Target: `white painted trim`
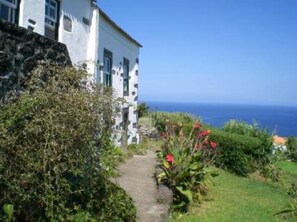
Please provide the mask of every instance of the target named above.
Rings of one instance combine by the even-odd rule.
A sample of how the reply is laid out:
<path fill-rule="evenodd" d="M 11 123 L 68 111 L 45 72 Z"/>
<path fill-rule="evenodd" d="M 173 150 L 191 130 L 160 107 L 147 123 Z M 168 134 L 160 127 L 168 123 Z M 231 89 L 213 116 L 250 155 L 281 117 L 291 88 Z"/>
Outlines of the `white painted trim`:
<path fill-rule="evenodd" d="M 18 21 L 19 25 L 18 23 L 19 26 L 24 26 L 24 22 L 23 18 L 24 14 L 24 0 L 22 0 L 19 5 L 19 23 Z"/>

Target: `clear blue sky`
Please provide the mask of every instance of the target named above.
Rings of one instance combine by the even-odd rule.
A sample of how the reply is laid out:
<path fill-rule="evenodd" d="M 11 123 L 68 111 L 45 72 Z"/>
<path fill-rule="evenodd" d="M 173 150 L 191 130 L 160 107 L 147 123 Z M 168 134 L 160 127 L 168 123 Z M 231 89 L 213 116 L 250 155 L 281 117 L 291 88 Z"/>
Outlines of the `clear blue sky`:
<path fill-rule="evenodd" d="M 141 101 L 167 101 L 241 103 L 256 104 L 268 104 L 297 105 L 297 0 L 99 0 L 99 5 L 110 17 L 144 46 L 140 53 L 139 97 Z"/>

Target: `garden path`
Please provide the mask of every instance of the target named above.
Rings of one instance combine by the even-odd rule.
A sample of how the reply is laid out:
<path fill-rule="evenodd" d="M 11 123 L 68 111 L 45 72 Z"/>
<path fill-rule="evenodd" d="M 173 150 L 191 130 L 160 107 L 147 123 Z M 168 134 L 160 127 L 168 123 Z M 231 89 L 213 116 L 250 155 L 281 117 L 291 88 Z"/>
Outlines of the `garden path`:
<path fill-rule="evenodd" d="M 170 196 L 170 192 L 166 187 L 157 188 L 156 183 L 154 176 L 156 164 L 157 164 L 154 151 L 149 150 L 145 156 L 141 156 L 135 155 L 125 163 L 119 167 L 119 169 L 121 176 L 115 179 L 119 184 L 133 199 L 135 203 L 137 210 L 137 221 L 146 222 L 160 222 L 165 221 L 169 208 Z"/>

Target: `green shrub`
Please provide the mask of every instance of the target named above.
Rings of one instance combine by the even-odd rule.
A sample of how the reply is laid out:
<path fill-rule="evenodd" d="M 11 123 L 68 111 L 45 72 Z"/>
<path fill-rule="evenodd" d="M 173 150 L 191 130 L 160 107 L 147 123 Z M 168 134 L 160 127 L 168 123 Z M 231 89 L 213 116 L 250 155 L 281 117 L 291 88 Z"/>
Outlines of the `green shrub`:
<path fill-rule="evenodd" d="M 192 122 L 184 123 L 183 124 L 182 130 L 185 136 L 190 136 L 193 131 L 193 129 L 194 123 L 191 121 Z"/>
<path fill-rule="evenodd" d="M 144 103 L 140 103 L 137 107 L 137 111 L 139 119 L 140 118 L 148 115 L 150 107 L 145 104 L 147 103 L 142 102 Z"/>
<path fill-rule="evenodd" d="M 136 208 L 133 201 L 127 194 L 124 190 L 108 180 L 104 180 L 102 181 L 97 181 L 99 185 L 97 188 L 97 192 L 101 194 L 97 196 L 98 199 L 94 199 L 92 204 L 96 207 L 96 213 L 90 213 L 91 211 L 82 210 L 80 207 L 76 206 L 74 214 L 69 214 L 61 221 L 67 221 L 82 222 L 87 221 L 94 222 L 101 221 L 99 222 L 114 221 L 121 221 L 125 222 L 136 221 Z"/>
<path fill-rule="evenodd" d="M 131 155 L 145 155 L 146 153 L 146 149 L 143 144 L 131 144 L 127 146 L 128 153 L 129 151 Z"/>
<path fill-rule="evenodd" d="M 176 126 L 168 121 L 166 127 L 166 131 L 163 136 L 164 142 L 162 149 L 158 154 L 158 157 L 162 171 L 157 177 L 159 182 L 162 182 L 167 185 L 173 192 L 173 202 L 172 209 L 180 211 L 187 211 L 190 204 L 195 203 L 200 203 L 202 199 L 202 196 L 206 195 L 208 188 L 209 177 L 214 175 L 207 167 L 212 164 L 216 154 L 217 143 L 209 140 L 209 131 L 201 129 L 201 123 L 196 123 L 192 129 L 192 133 L 186 137 L 183 133 L 176 133 Z M 183 126 L 180 123 L 180 128 Z"/>
<path fill-rule="evenodd" d="M 271 153 L 272 151 L 273 139 L 272 137 L 266 129 L 261 128 L 259 124 L 255 122 L 253 124 L 249 124 L 245 122 L 241 121 L 233 120 L 231 120 L 224 124 L 223 129 L 223 130 L 227 132 L 246 136 L 253 137 L 260 139 L 262 144 L 262 148 L 264 149 L 266 153 Z"/>
<path fill-rule="evenodd" d="M 253 124 L 249 124 L 245 122 L 241 121 L 234 120 L 230 120 L 224 124 L 223 129 L 224 131 L 237 134 L 254 137 L 257 137 L 258 134 L 262 132 L 262 131 L 259 127 L 259 126 L 255 121 Z"/>
<path fill-rule="evenodd" d="M 210 139 L 218 142 L 219 146 L 218 150 L 219 152 L 218 158 L 216 160 L 216 165 L 220 166 L 230 171 L 239 175 L 245 176 L 249 173 L 253 172 L 257 169 L 261 169 L 263 165 L 268 164 L 270 151 L 269 153 L 262 145 L 262 141 L 258 138 L 241 135 L 226 132 L 218 129 L 214 130 L 213 128 Z"/>
<path fill-rule="evenodd" d="M 286 144 L 288 151 L 288 155 L 291 160 L 296 161 L 297 161 L 297 138 L 295 137 L 288 137 Z"/>
<path fill-rule="evenodd" d="M 123 149 L 120 147 L 111 146 L 109 149 L 103 149 L 100 154 L 102 156 L 100 156 L 102 171 L 107 177 L 113 177 L 118 176 L 117 166 L 121 163 L 125 161 L 126 157 L 126 155 Z"/>
<path fill-rule="evenodd" d="M 151 119 L 149 116 L 145 116 L 147 117 L 142 117 L 138 119 L 138 127 L 143 127 L 152 128 L 153 126 Z"/>
<path fill-rule="evenodd" d="M 176 125 L 181 124 L 181 123 L 185 125 L 191 125 L 191 129 L 192 128 L 195 122 L 200 121 L 199 118 L 197 118 L 189 114 L 185 113 L 178 113 L 160 112 L 155 112 L 151 114 L 152 122 L 154 126 L 160 133 L 163 132 L 165 132 L 167 123 L 169 122 Z"/>
<path fill-rule="evenodd" d="M 102 153 L 114 148 L 110 139 L 112 134 L 112 127 L 117 104 L 110 89 L 95 85 L 87 84 L 87 74 L 85 70 L 68 67 L 62 69 L 55 67 L 39 67 L 31 73 L 31 78 L 27 84 L 26 91 L 14 102 L 10 102 L 0 108 L 0 207 L 10 203 L 14 208 L 14 221 L 75 221 L 77 217 L 107 221 L 129 221 L 136 219 L 132 201 L 123 190 L 108 181 L 108 175 L 102 166 Z M 5 219 L 4 213 L 0 210 L 0 221 Z M 131 211 L 125 208 L 131 206 Z M 102 215 L 106 216 L 103 220 Z"/>
<path fill-rule="evenodd" d="M 274 175 L 274 171 L 271 171 L 272 167 L 268 167 L 271 158 L 272 150 L 272 137 L 267 130 L 263 129 L 256 123 L 250 124 L 241 121 L 231 120 L 224 125 L 222 130 L 216 130 L 213 134 L 218 141 L 220 145 L 220 154 L 217 163 L 222 165 L 229 170 L 239 175 L 245 176 L 249 173 L 253 172 L 257 170 L 261 171 L 262 169 L 265 176 L 269 174 Z"/>
<path fill-rule="evenodd" d="M 96 219 L 98 221 L 106 222 L 107 221 L 132 222 L 136 221 L 136 208 L 133 201 L 122 188 L 119 187 L 108 180 L 105 181 L 105 186 L 104 190 L 105 190 L 103 199 L 97 199 L 96 201 L 101 205 L 99 210 L 98 211 Z"/>

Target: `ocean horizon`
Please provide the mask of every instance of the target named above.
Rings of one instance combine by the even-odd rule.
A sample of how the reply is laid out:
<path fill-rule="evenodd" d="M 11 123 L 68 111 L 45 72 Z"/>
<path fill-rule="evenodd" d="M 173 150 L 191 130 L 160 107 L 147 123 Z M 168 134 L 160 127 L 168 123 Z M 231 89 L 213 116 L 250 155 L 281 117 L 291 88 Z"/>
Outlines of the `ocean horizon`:
<path fill-rule="evenodd" d="M 170 102 L 159 102 L 149 101 L 145 103 L 154 111 L 181 112 L 190 114 L 201 118 L 202 122 L 217 127 L 222 127 L 228 120 L 233 119 L 243 121 L 250 123 L 257 122 L 262 127 L 266 129 L 271 133 L 286 137 L 291 136 L 297 136 L 297 106 L 268 105 L 237 104 L 211 103 Z"/>

